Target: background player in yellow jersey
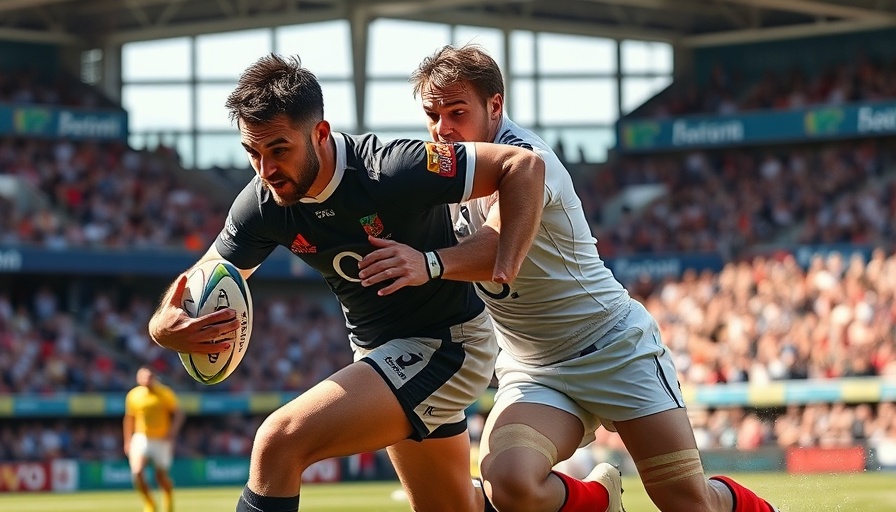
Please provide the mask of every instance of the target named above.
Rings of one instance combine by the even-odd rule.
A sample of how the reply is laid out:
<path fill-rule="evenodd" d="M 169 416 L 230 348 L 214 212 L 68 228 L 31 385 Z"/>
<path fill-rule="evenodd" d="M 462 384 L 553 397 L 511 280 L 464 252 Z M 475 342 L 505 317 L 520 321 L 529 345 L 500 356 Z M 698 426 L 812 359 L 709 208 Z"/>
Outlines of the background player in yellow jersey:
<path fill-rule="evenodd" d="M 173 445 L 175 437 L 184 421 L 185 416 L 179 405 L 176 395 L 172 389 L 157 381 L 151 368 L 144 366 L 137 371 L 136 378 L 137 385 L 126 396 L 123 426 L 124 450 L 127 455 L 134 483 L 143 500 L 145 512 L 156 512 L 155 503 L 145 476 L 148 465 L 152 462 L 156 480 L 162 492 L 163 510 L 167 512 L 173 512 L 173 485 L 169 472 L 173 456 Z"/>

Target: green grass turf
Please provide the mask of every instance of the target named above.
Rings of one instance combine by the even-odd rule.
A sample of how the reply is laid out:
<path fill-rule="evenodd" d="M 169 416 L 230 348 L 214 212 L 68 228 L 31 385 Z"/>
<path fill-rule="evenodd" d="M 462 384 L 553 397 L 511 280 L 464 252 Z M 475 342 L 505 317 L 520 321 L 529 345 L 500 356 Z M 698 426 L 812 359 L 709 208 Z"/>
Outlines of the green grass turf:
<path fill-rule="evenodd" d="M 785 512 L 896 512 L 896 473 L 890 472 L 825 475 L 789 475 L 777 473 L 731 475 L 771 500 Z M 306 485 L 302 493 L 302 512 L 346 512 L 353 511 L 406 512 L 410 510 L 407 504 L 391 498 L 391 493 L 399 488 L 398 483 L 360 483 L 356 484 L 328 484 Z M 143 512 L 137 497 L 133 491 L 106 491 L 65 494 L 0 494 L 0 511 L 9 512 Z M 240 489 L 232 487 L 215 488 L 183 488 L 176 491 L 176 512 L 206 512 L 233 511 Z M 627 476 L 624 480 L 624 504 L 629 512 L 657 512 L 636 477 Z"/>

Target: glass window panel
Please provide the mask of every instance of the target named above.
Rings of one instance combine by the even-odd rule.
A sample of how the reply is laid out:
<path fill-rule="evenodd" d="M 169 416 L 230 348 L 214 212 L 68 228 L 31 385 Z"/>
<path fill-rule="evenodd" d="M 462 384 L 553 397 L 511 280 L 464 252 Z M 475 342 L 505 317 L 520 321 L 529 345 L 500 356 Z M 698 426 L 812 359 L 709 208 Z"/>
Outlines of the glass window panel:
<path fill-rule="evenodd" d="M 425 134 L 426 118 L 419 98 L 414 98 L 410 84 L 405 81 L 371 81 L 367 83 L 366 120 L 368 127 L 376 129 L 382 128 L 407 127 L 420 126 Z"/>
<path fill-rule="evenodd" d="M 325 81 L 321 83 L 322 92 L 324 100 L 324 116 L 330 123 L 333 128 L 340 131 L 353 132 L 357 130 L 357 122 L 355 109 L 356 105 L 353 83 L 348 81 L 332 82 Z"/>
<path fill-rule="evenodd" d="M 540 81 L 539 88 L 540 99 L 539 112 L 540 124 L 575 123 L 614 123 L 618 118 L 616 81 L 612 79 L 601 79 L 544 79 Z"/>
<path fill-rule="evenodd" d="M 251 64 L 271 51 L 271 41 L 270 30 L 266 29 L 251 30 L 214 34 L 200 35 L 196 37 L 197 51 L 197 76 L 201 79 L 218 79 L 222 78 L 234 80 Z"/>
<path fill-rule="evenodd" d="M 368 75 L 374 77 L 390 76 L 407 77 L 414 71 L 422 60 L 438 48 L 450 42 L 450 26 L 442 24 L 383 19 L 379 19 L 371 22 L 369 30 L 368 61 Z"/>
<path fill-rule="evenodd" d="M 139 150 L 147 148 L 147 134 L 131 132 L 128 137 L 128 143 L 130 147 Z"/>
<path fill-rule="evenodd" d="M 226 99 L 236 86 L 235 82 L 234 84 L 199 84 L 197 87 L 197 120 L 199 129 L 224 129 L 231 128 L 236 130 L 235 124 L 231 123 L 225 105 Z"/>
<path fill-rule="evenodd" d="M 504 39 L 502 30 L 481 27 L 459 26 L 455 26 L 454 31 L 453 44 L 460 46 L 467 44 L 476 44 L 482 46 L 486 51 L 497 63 L 502 70 L 505 71 L 504 60 Z"/>
<path fill-rule="evenodd" d="M 667 87 L 672 81 L 671 76 L 661 76 L 663 77 L 643 78 L 624 78 L 622 81 L 622 102 L 623 116 L 636 109 L 649 99 Z"/>
<path fill-rule="evenodd" d="M 644 73 L 671 74 L 673 70 L 673 52 L 672 47 L 669 43 L 626 40 L 621 43 L 621 68 L 624 73 Z"/>
<path fill-rule="evenodd" d="M 133 131 L 166 130 L 183 130 L 191 128 L 191 117 L 192 107 L 189 86 L 184 85 L 126 85 L 122 87 L 122 105 L 129 115 L 129 129 Z"/>
<path fill-rule="evenodd" d="M 537 38 L 538 50 L 538 61 L 539 69 L 542 74 L 561 73 L 587 74 L 592 73 L 615 73 L 617 69 L 615 41 L 611 39 L 544 33 L 539 33 Z"/>
<path fill-rule="evenodd" d="M 146 41 L 127 43 L 122 46 L 122 79 L 125 83 L 133 81 L 146 80 L 187 80 L 190 75 L 190 40 L 186 38 L 176 38 L 151 41 Z"/>
<path fill-rule="evenodd" d="M 193 152 L 193 138 L 192 134 L 182 133 L 177 135 L 175 144 L 181 164 L 185 168 L 193 168 L 195 163 L 195 156 Z"/>
<path fill-rule="evenodd" d="M 610 128 L 565 128 L 563 129 L 544 129 L 540 134 L 549 145 L 556 151 L 561 151 L 558 146 L 562 146 L 562 152 L 566 162 L 575 163 L 598 163 L 606 161 L 608 150 L 616 145 L 614 129 Z"/>
<path fill-rule="evenodd" d="M 275 34 L 275 51 L 284 55 L 299 54 L 304 65 L 314 72 L 318 78 L 345 78 L 352 75 L 352 56 L 350 40 L 350 29 L 348 21 L 341 20 L 329 22 L 299 25 L 277 28 Z"/>
<path fill-rule="evenodd" d="M 511 74 L 517 75 L 522 74 L 529 75 L 533 74 L 535 69 L 534 52 L 535 39 L 533 32 L 523 31 L 513 31 L 510 36 L 510 42 Z"/>
<path fill-rule="evenodd" d="M 196 167 L 204 169 L 215 167 L 230 169 L 237 168 L 241 169 L 249 166 L 245 150 L 241 147 L 239 133 L 235 132 L 231 134 L 198 134 L 197 142 Z"/>
<path fill-rule="evenodd" d="M 505 108 L 511 118 L 516 122 L 524 126 L 529 127 L 533 126 L 536 122 L 535 109 L 535 81 L 531 79 L 512 79 L 510 83 L 508 94 L 505 100 Z"/>

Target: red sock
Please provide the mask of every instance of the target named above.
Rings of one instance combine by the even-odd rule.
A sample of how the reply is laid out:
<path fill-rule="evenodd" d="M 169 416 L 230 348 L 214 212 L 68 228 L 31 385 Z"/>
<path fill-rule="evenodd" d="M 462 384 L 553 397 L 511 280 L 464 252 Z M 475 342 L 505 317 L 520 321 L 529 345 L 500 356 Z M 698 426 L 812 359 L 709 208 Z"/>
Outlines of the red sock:
<path fill-rule="evenodd" d="M 714 476 L 709 479 L 719 481 L 725 484 L 732 493 L 734 503 L 733 512 L 776 512 L 776 509 L 763 499 L 757 496 L 754 492 L 731 479 L 725 476 Z"/>
<path fill-rule="evenodd" d="M 567 493 L 565 502 L 558 512 L 592 512 L 596 510 L 603 512 L 609 507 L 609 494 L 607 489 L 601 484 L 597 482 L 590 482 L 575 479 L 567 475 L 554 471 L 553 473 L 559 477 L 566 488 Z"/>

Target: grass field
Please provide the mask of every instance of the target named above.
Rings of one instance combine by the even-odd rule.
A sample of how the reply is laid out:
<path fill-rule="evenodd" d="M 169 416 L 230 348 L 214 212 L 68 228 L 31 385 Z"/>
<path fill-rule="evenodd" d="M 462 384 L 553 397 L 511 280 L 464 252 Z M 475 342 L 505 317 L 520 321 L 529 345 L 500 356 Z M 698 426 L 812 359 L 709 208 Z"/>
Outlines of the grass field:
<path fill-rule="evenodd" d="M 732 475 L 746 485 L 750 486 L 772 500 L 784 512 L 896 512 L 896 473 L 877 473 L 798 476 L 774 473 Z M 392 493 L 399 488 L 398 483 L 364 483 L 360 484 L 321 484 L 304 486 L 302 494 L 301 512 L 339 512 L 360 511 L 383 512 L 406 512 L 410 510 L 407 504 L 391 498 Z M 0 512 L 142 512 L 134 491 L 108 491 L 53 495 L 43 494 L 0 494 Z M 240 488 L 178 489 L 176 496 L 176 512 L 208 512 L 233 511 Z M 624 480 L 624 504 L 629 512 L 656 512 L 656 508 L 651 504 L 637 478 L 627 476 Z"/>

